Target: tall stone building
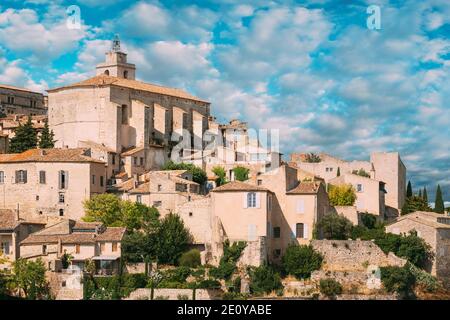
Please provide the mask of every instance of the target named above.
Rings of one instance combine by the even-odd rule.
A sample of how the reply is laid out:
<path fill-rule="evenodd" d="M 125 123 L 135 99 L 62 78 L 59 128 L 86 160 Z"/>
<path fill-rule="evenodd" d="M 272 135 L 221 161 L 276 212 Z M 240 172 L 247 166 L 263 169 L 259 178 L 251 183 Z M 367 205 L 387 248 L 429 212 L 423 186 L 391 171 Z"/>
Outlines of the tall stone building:
<path fill-rule="evenodd" d="M 168 158 L 173 148 L 185 132 L 189 132 L 192 140 L 202 141 L 203 133 L 207 130 L 210 111 L 210 103 L 179 89 L 160 86 L 135 80 L 136 66 L 127 62 L 127 54 L 120 49 L 120 41 L 116 38 L 110 51 L 106 53 L 106 61 L 98 66 L 96 76 L 81 82 L 49 90 L 48 102 L 49 106 L 49 126 L 55 132 L 56 147 L 65 147 L 74 148 L 79 147 L 80 141 L 91 141 L 104 146 L 118 154 L 132 150 L 143 148 L 144 170 L 159 168 Z"/>
<path fill-rule="evenodd" d="M 0 84 L 0 114 L 7 115 L 13 114 L 36 115 L 45 115 L 47 112 L 46 104 L 44 94 L 36 92 L 23 88 L 16 87 L 8 85 Z"/>

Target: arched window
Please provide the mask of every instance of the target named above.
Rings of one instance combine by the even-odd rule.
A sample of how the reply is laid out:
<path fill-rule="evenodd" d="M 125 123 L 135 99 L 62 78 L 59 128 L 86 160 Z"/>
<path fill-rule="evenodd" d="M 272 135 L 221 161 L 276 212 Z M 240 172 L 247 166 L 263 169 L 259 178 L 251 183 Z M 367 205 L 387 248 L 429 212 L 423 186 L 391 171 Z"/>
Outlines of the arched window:
<path fill-rule="evenodd" d="M 104 74 L 108 76 L 110 75 L 109 70 L 105 70 Z"/>
<path fill-rule="evenodd" d="M 128 71 L 124 71 L 123 75 L 126 80 L 128 77 Z"/>

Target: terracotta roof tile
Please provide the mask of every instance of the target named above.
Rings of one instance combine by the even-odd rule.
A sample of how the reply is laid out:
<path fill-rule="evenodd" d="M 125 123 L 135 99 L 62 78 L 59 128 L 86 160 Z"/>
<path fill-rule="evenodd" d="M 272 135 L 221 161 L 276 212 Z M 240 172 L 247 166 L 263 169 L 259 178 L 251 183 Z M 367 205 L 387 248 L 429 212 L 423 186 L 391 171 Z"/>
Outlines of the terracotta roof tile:
<path fill-rule="evenodd" d="M 122 157 L 129 156 L 130 156 L 144 150 L 144 147 L 134 147 L 122 153 L 121 154 Z"/>
<path fill-rule="evenodd" d="M 4 84 L 0 84 L 0 88 L 8 89 L 13 90 L 21 91 L 26 92 L 38 94 L 42 95 L 41 93 L 24 88 L 20 87 L 13 86 Z"/>
<path fill-rule="evenodd" d="M 266 188 L 246 183 L 239 181 L 233 181 L 223 185 L 212 190 L 212 192 L 217 192 L 248 191 L 261 191 L 270 192 L 270 190 L 266 189 Z"/>
<path fill-rule="evenodd" d="M 96 237 L 96 241 L 121 241 L 126 231 L 126 228 L 122 227 L 108 227 L 104 232 L 100 234 Z"/>
<path fill-rule="evenodd" d="M 90 162 L 103 163 L 105 162 L 89 157 L 84 154 L 86 150 L 85 148 L 76 148 L 72 149 L 34 149 L 28 150 L 22 153 L 16 154 L 0 154 L 0 163 L 32 162 Z"/>
<path fill-rule="evenodd" d="M 317 193 L 320 187 L 321 183 L 316 181 L 312 182 L 308 182 L 304 181 L 306 182 L 301 182 L 294 188 L 286 192 L 288 194 L 313 194 Z"/>
<path fill-rule="evenodd" d="M 153 84 L 146 83 L 139 81 L 127 79 L 104 75 L 99 75 L 89 79 L 73 84 L 67 86 L 51 89 L 47 92 L 55 92 L 61 90 L 80 87 L 108 86 L 115 86 L 122 87 L 149 92 L 191 100 L 207 103 L 210 103 L 192 95 L 180 89 L 161 86 Z"/>
<path fill-rule="evenodd" d="M 0 209 L 0 230 L 11 230 L 15 228 L 19 224 L 16 218 L 16 214 L 13 210 L 5 209 Z"/>

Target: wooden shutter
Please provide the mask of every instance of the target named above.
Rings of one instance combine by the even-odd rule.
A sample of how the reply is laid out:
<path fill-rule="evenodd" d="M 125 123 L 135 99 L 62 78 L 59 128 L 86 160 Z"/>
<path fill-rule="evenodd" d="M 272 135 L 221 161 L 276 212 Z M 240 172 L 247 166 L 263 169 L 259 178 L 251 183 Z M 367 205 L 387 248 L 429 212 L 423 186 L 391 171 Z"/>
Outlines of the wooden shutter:
<path fill-rule="evenodd" d="M 308 239 L 309 238 L 308 233 L 308 226 L 309 225 L 305 224 L 303 226 L 303 236 L 304 234 L 303 238 L 305 239 Z"/>
<path fill-rule="evenodd" d="M 248 201 L 249 193 L 244 193 L 243 196 L 244 194 L 243 199 L 243 207 L 244 209 L 248 208 Z"/>
<path fill-rule="evenodd" d="M 256 208 L 260 208 L 260 192 L 256 192 L 255 194 L 256 200 Z"/>
<path fill-rule="evenodd" d="M 68 189 L 69 177 L 69 173 L 68 171 L 64 171 L 65 173 L 65 189 Z"/>
<path fill-rule="evenodd" d="M 23 172 L 23 183 L 27 183 L 27 172 L 25 169 Z"/>
<path fill-rule="evenodd" d="M 19 171 L 16 170 L 15 173 L 15 183 L 19 183 Z"/>

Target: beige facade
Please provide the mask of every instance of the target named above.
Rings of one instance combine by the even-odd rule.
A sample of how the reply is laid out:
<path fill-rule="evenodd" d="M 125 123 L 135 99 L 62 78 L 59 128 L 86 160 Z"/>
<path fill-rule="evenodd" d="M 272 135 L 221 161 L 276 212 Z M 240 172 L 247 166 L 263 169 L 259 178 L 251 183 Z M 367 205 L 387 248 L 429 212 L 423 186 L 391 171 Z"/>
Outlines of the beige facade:
<path fill-rule="evenodd" d="M 83 202 L 96 194 L 104 193 L 106 189 L 106 172 L 105 163 L 89 157 L 89 149 L 33 149 L 20 154 L 8 154 L 0 155 L 0 208 L 18 210 L 22 216 L 31 218 L 40 217 L 59 217 L 75 219 L 79 219 L 84 216 Z"/>
<path fill-rule="evenodd" d="M 45 115 L 47 111 L 43 94 L 29 90 L 24 88 L 20 88 L 8 85 L 0 84 L 0 113 L 6 115 L 17 114 L 32 115 Z"/>
<path fill-rule="evenodd" d="M 4 118 L 0 118 L 0 133 L 4 134 L 10 139 L 15 136 L 15 132 L 20 125 L 24 125 L 28 120 L 28 116 L 21 114 L 11 114 Z M 47 117 L 46 115 L 35 115 L 31 117 L 31 122 L 34 129 L 36 130 L 39 139 L 41 133 L 44 128 Z M 8 153 L 6 151 L 2 153 Z"/>
<path fill-rule="evenodd" d="M 448 286 L 450 286 L 450 217 L 431 212 L 415 212 L 402 216 L 392 223 L 386 226 L 386 231 L 395 234 L 408 233 L 413 230 L 417 231 L 417 235 L 425 240 L 431 247 L 435 255 L 435 258 L 432 264 L 428 267 L 428 271 L 442 280 Z"/>

